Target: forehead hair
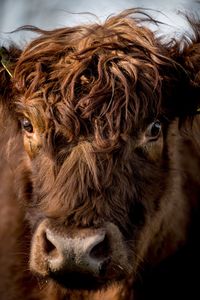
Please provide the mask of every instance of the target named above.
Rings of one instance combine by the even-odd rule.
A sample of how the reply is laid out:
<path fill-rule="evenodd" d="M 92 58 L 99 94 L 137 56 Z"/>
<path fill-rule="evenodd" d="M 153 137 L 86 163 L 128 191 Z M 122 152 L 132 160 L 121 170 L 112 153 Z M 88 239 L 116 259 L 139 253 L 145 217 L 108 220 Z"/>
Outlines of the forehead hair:
<path fill-rule="evenodd" d="M 63 28 L 50 31 L 44 31 L 36 28 L 32 29 L 40 35 L 26 47 L 22 53 L 15 68 L 14 76 L 17 88 L 24 96 L 20 107 L 35 106 L 46 111 L 52 119 L 57 130 L 67 132 L 69 141 L 76 136 L 87 133 L 94 135 L 102 146 L 106 140 L 115 140 L 124 135 L 130 134 L 141 120 L 156 118 L 160 111 L 162 76 L 160 70 L 163 66 L 169 64 L 169 60 L 163 55 L 161 46 L 155 38 L 152 32 L 142 25 L 134 17 L 134 10 L 131 16 L 129 11 L 109 18 L 102 24 L 96 24 Z"/>

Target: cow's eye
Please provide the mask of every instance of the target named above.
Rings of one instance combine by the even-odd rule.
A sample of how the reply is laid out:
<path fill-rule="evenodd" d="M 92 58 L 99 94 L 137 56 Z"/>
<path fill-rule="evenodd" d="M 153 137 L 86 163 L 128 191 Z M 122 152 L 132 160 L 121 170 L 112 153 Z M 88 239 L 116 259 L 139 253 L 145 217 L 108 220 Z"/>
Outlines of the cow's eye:
<path fill-rule="evenodd" d="M 154 121 L 156 122 L 151 123 L 148 127 L 146 131 L 146 135 L 149 140 L 154 140 L 158 139 L 159 136 L 161 132 L 161 124 L 159 120 Z"/>
<path fill-rule="evenodd" d="M 33 131 L 33 127 L 31 123 L 28 119 L 24 118 L 21 120 L 21 125 L 24 130 L 30 133 L 34 132 Z"/>

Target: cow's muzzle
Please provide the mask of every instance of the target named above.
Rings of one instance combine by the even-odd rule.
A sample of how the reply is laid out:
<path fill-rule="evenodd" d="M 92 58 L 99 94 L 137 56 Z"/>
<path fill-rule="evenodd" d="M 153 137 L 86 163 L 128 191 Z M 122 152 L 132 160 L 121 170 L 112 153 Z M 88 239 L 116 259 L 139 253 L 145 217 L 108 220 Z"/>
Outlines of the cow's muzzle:
<path fill-rule="evenodd" d="M 39 275 L 52 278 L 63 286 L 72 289 L 94 289 L 99 288 L 106 283 L 122 279 L 128 271 L 127 253 L 119 230 L 114 224 L 110 223 L 101 228 L 67 229 L 62 226 L 55 226 L 48 220 L 44 220 L 38 227 L 33 237 L 31 250 L 30 263 L 30 267 L 33 272 Z"/>

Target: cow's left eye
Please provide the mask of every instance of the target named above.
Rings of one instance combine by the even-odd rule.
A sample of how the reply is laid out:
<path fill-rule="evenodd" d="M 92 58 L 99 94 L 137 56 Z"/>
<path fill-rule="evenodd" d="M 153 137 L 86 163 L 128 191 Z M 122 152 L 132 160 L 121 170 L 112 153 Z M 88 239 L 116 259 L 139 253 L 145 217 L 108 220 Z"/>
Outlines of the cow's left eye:
<path fill-rule="evenodd" d="M 24 118 L 21 120 L 21 125 L 24 130 L 30 133 L 34 132 L 33 131 L 33 127 L 31 123 L 28 119 Z"/>
<path fill-rule="evenodd" d="M 152 141 L 153 140 L 159 139 L 158 138 L 160 135 L 162 126 L 161 128 L 161 124 L 159 120 L 154 121 L 156 122 L 151 123 L 148 127 L 146 131 L 146 135 L 148 139 Z"/>

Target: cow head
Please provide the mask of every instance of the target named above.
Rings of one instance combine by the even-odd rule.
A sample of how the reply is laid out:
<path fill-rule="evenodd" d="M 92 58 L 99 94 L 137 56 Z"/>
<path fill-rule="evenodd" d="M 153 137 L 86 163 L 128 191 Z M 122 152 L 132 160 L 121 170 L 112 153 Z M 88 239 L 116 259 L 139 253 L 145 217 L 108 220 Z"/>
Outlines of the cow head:
<path fill-rule="evenodd" d="M 180 58 L 181 54 L 162 44 L 153 33 L 125 12 L 109 19 L 102 25 L 79 26 L 48 31 L 36 30 L 40 35 L 21 52 L 13 49 L 8 50 L 12 63 L 8 73 L 5 65 L 1 67 L 1 97 L 9 115 L 15 124 L 15 135 L 12 139 L 19 144 L 18 155 L 12 154 L 16 163 L 17 183 L 19 187 L 19 198 L 23 203 L 32 232 L 30 258 L 30 268 L 36 275 L 51 278 L 65 288 L 74 289 L 98 289 L 136 273 L 150 251 L 153 263 L 170 254 L 183 240 L 186 225 L 183 223 L 180 232 L 176 233 L 176 226 L 183 216 L 174 218 L 174 208 L 173 195 L 175 187 L 172 179 L 171 160 L 173 156 L 169 147 L 169 139 L 173 150 L 177 129 L 169 138 L 169 129 L 174 123 L 175 118 L 193 114 L 197 109 L 196 95 L 190 102 L 187 98 L 191 91 L 195 96 L 197 86 L 191 85 L 190 77 L 185 69 L 170 57 Z"/>

